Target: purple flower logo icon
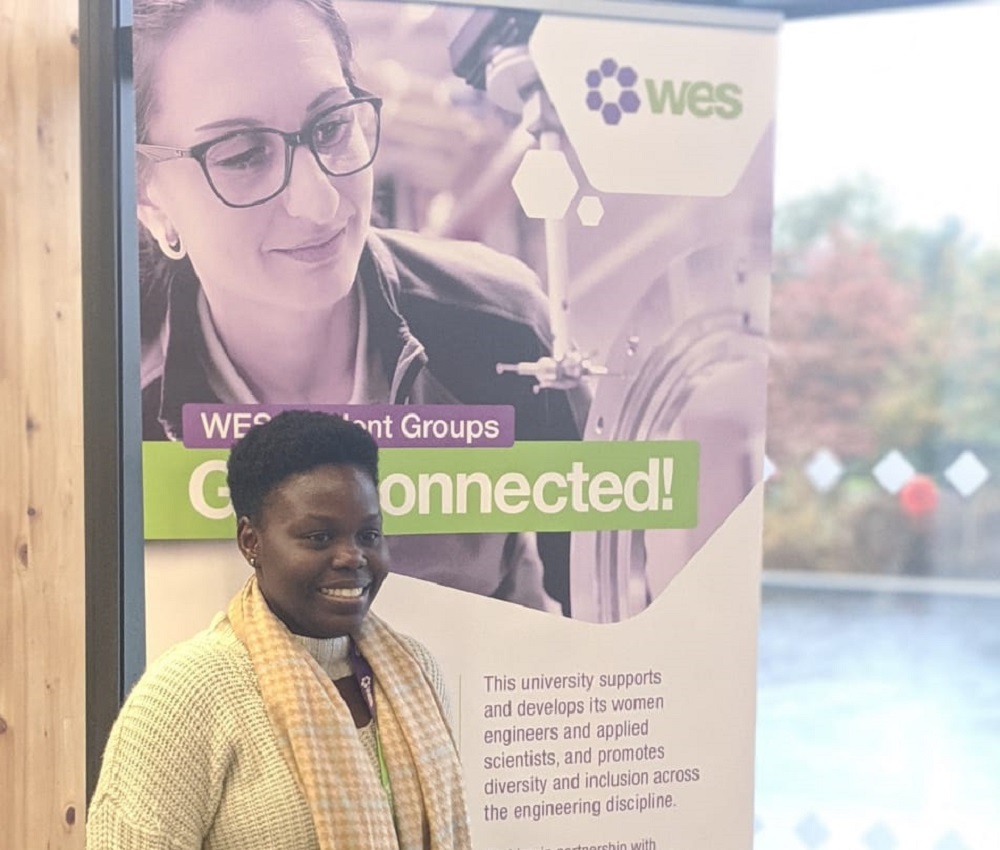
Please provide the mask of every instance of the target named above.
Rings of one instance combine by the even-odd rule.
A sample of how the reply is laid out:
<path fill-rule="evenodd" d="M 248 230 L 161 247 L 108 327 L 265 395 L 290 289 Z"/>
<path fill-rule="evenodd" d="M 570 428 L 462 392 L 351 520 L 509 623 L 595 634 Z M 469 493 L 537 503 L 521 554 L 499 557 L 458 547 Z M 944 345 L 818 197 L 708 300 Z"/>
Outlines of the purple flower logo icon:
<path fill-rule="evenodd" d="M 634 90 L 639 77 L 633 67 L 625 65 L 621 66 L 612 58 L 605 58 L 597 68 L 588 71 L 585 79 L 587 87 L 586 104 L 591 111 L 600 112 L 602 120 L 609 125 L 618 125 L 623 115 L 637 112 L 641 104 L 638 93 Z"/>

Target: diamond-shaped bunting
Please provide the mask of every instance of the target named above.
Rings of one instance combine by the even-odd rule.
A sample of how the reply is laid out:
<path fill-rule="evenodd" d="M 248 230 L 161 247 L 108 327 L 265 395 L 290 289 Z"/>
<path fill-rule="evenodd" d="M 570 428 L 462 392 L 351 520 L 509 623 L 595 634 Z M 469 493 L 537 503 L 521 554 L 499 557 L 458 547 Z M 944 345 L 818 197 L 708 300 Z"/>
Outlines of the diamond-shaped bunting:
<path fill-rule="evenodd" d="M 959 494 L 967 498 L 978 490 L 990 477 L 989 471 L 971 451 L 965 450 L 944 472 L 945 476 Z"/>
<path fill-rule="evenodd" d="M 866 846 L 871 850 L 894 850 L 898 847 L 898 842 L 892 830 L 883 822 L 878 822 L 864 835 L 863 839 Z"/>
<path fill-rule="evenodd" d="M 813 850 L 819 847 L 827 841 L 830 835 L 829 831 L 820 819 L 814 814 L 810 814 L 799 823 L 795 829 L 796 834 L 804 846 Z"/>
<path fill-rule="evenodd" d="M 805 469 L 805 474 L 816 489 L 822 493 L 828 492 L 838 483 L 844 472 L 844 467 L 835 454 L 828 449 L 822 448 L 813 455 Z"/>
<path fill-rule="evenodd" d="M 889 493 L 894 495 L 912 478 L 916 471 L 906 458 L 897 450 L 893 449 L 885 455 L 873 469 L 872 474 L 881 486 Z"/>

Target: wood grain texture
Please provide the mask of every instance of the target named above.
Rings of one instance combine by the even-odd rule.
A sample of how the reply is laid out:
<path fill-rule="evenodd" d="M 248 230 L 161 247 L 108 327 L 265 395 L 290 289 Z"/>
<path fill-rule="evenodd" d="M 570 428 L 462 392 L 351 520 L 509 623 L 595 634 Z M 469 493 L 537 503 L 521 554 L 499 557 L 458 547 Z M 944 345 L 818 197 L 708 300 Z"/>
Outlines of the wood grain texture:
<path fill-rule="evenodd" d="M 0 847 L 4 850 L 72 850 L 84 847 L 84 761 L 85 745 L 83 490 L 80 237 L 78 0 L 0 0 Z"/>

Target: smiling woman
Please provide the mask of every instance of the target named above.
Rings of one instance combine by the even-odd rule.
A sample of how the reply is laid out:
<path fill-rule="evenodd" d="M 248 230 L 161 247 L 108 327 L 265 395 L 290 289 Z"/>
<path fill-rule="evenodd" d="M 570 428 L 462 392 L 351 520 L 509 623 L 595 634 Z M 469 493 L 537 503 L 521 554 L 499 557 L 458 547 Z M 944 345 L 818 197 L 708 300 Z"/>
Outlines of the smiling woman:
<path fill-rule="evenodd" d="M 390 569 L 378 497 L 378 453 L 374 440 L 361 426 L 320 412 L 289 411 L 253 428 L 233 447 L 228 466 L 228 482 L 238 519 L 237 544 L 254 573 L 208 630 L 167 652 L 140 680 L 124 705 L 109 740 L 88 821 L 87 850 L 133 850 L 168 847 L 174 850 L 293 850 L 428 848 L 463 850 L 469 846 L 468 821 L 457 751 L 449 726 L 441 674 L 424 646 L 394 631 L 368 610 Z"/>
<path fill-rule="evenodd" d="M 352 393 L 357 325 L 357 293 L 350 297 L 371 214 L 373 183 L 371 169 L 379 119 L 372 100 L 357 92 L 344 69 L 349 63 L 314 8 L 298 0 L 277 0 L 248 9 L 247 5 L 189 4 L 187 18 L 157 35 L 136 10 L 137 56 L 156 65 L 141 76 L 147 90 L 138 94 L 140 153 L 175 148 L 188 153 L 156 162 L 141 170 L 139 220 L 170 260 L 188 257 L 197 276 L 211 321 L 231 362 L 261 400 L 289 401 L 315 398 L 346 402 Z M 351 157 L 321 153 L 325 129 L 337 113 L 364 127 L 353 135 L 371 140 L 354 143 Z M 269 321 L 255 323 L 256 334 L 246 334 L 244 322 L 265 307 Z M 312 369 L 286 358 L 308 356 Z M 296 333 L 300 346 L 279 345 Z M 341 365 L 339 369 L 319 368 L 320 363 Z M 272 131 L 302 127 L 299 133 Z"/>
<path fill-rule="evenodd" d="M 343 424 L 342 448 L 335 452 L 327 445 L 314 443 L 318 424 L 325 424 L 325 418 L 288 413 L 275 419 L 277 425 L 253 429 L 236 445 L 230 457 L 228 477 L 233 504 L 238 519 L 237 544 L 254 571 L 262 594 L 276 614 L 292 632 L 314 638 L 335 638 L 355 633 L 361 626 L 370 605 L 389 571 L 389 553 L 383 533 L 377 482 L 377 458 L 372 440 L 362 427 Z"/>

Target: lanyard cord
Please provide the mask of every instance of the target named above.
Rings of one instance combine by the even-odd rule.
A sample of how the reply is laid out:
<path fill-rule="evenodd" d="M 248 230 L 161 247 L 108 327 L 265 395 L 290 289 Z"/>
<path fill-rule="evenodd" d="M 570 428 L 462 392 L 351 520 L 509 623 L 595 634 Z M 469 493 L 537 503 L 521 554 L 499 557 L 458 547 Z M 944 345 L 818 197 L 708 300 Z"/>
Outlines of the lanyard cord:
<path fill-rule="evenodd" d="M 352 672 L 356 679 L 368 707 L 375 735 L 376 753 L 378 763 L 380 782 L 388 800 L 393 815 L 394 825 L 396 817 L 388 768 L 384 756 L 378 726 L 375 707 L 374 674 L 370 665 L 360 652 L 353 638 L 351 638 L 348 658 Z M 398 824 L 396 830 L 398 836 Z"/>

